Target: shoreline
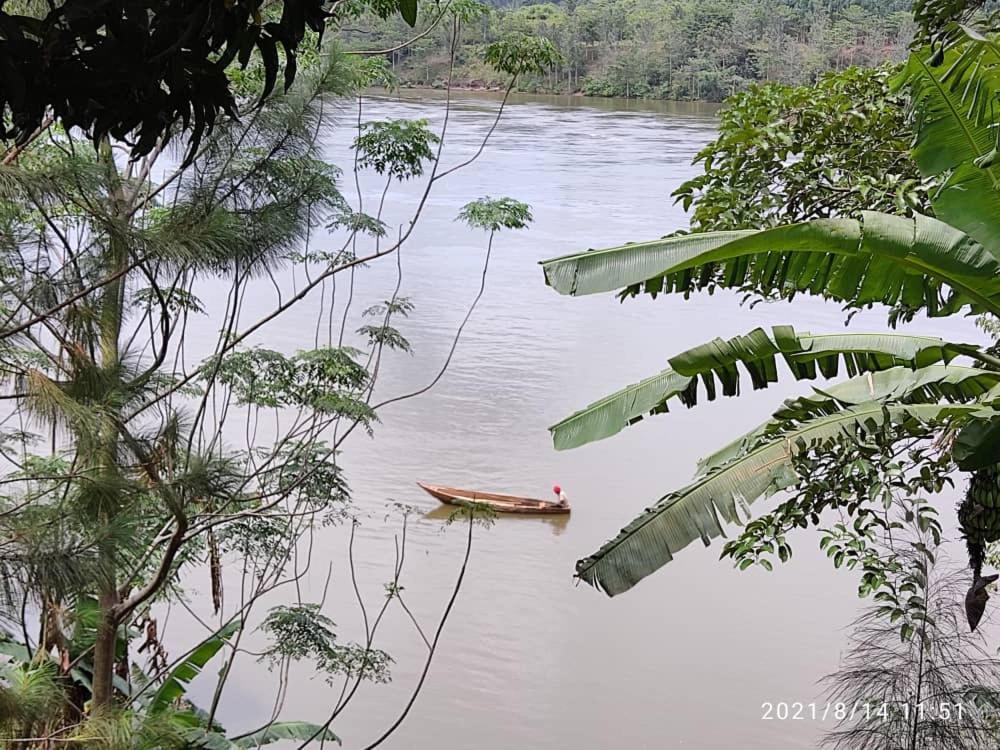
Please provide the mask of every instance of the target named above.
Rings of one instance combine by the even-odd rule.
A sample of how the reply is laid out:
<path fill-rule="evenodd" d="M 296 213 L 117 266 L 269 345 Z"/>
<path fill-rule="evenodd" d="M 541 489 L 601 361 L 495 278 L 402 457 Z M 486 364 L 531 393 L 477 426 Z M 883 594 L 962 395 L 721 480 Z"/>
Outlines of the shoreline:
<path fill-rule="evenodd" d="M 610 99 L 626 101 L 645 102 L 658 102 L 719 107 L 723 106 L 724 102 L 705 99 L 668 99 L 653 97 L 619 97 L 595 95 L 589 95 L 579 91 L 571 92 L 526 92 L 514 91 L 511 95 L 542 96 L 576 98 L 594 100 L 606 100 Z M 499 85 L 495 86 L 479 85 L 472 82 L 454 83 L 450 89 L 454 92 L 502 94 L 506 87 Z M 429 85 L 402 83 L 398 86 L 398 90 L 408 90 L 426 92 L 443 92 L 446 88 Z"/>
<path fill-rule="evenodd" d="M 582 107 L 607 110 L 660 112 L 681 115 L 715 117 L 724 104 L 705 100 L 677 100 L 591 96 L 583 94 L 512 92 L 508 100 L 508 104 L 525 104 L 530 103 L 566 107 Z M 445 99 L 447 89 L 429 86 L 401 85 L 393 89 L 367 89 L 368 94 L 376 97 L 402 100 L 418 98 L 425 99 Z M 502 100 L 505 89 L 501 87 L 472 86 L 466 84 L 451 86 L 451 96 L 461 100 L 498 101 Z"/>

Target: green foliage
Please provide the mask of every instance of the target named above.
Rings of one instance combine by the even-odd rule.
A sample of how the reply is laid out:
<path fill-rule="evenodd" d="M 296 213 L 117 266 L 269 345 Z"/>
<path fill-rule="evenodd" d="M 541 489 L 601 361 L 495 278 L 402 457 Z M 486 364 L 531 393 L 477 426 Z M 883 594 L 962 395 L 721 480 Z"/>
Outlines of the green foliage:
<path fill-rule="evenodd" d="M 762 498 L 795 486 L 798 481 L 793 462 L 794 457 L 803 451 L 844 435 L 866 435 L 889 426 L 912 432 L 926 424 L 940 425 L 971 416 L 982 408 L 981 404 L 956 405 L 887 403 L 874 400 L 841 406 L 834 402 L 804 415 L 774 416 L 771 429 L 755 430 L 738 443 L 740 447 L 717 465 L 708 467 L 694 482 L 663 497 L 641 514 L 599 550 L 577 562 L 577 573 L 582 579 L 612 595 L 626 591 L 643 578 L 671 561 L 677 552 L 696 540 L 706 542 L 723 535 L 723 523 L 744 523 L 750 514 L 749 505 Z"/>
<path fill-rule="evenodd" d="M 409 297 L 401 296 L 397 296 L 393 298 L 370 306 L 362 312 L 364 317 L 388 317 L 399 315 L 406 317 L 415 309 L 415 305 Z"/>
<path fill-rule="evenodd" d="M 893 69 L 883 67 L 876 69 L 851 69 L 823 77 L 815 86 L 799 87 L 777 84 L 756 85 L 728 100 L 720 115 L 718 137 L 699 152 L 695 160 L 704 171 L 681 186 L 673 195 L 691 214 L 691 229 L 702 231 L 756 228 L 829 217 L 858 217 L 862 211 L 932 214 L 927 193 L 934 188 L 934 179 L 923 179 L 907 153 L 912 136 L 902 96 L 890 93 L 889 79 Z"/>
<path fill-rule="evenodd" d="M 909 171 L 898 134 L 890 138 L 878 130 L 856 151 L 837 145 L 828 166 L 805 180 L 807 201 L 782 190 L 781 178 L 767 176 L 795 172 L 806 151 L 779 128 L 767 127 L 772 114 L 795 118 L 786 101 L 763 104 L 764 115 L 751 111 L 748 123 L 761 123 L 769 146 L 758 153 L 753 136 L 743 142 L 737 123 L 701 155 L 709 175 L 685 187 L 688 202 L 702 201 L 707 226 L 741 227 L 755 215 L 742 215 L 736 195 L 745 190 L 751 203 L 775 178 L 779 197 L 755 218 L 778 225 L 762 231 L 712 231 L 576 254 L 543 262 L 547 282 L 564 294 L 585 294 L 625 287 L 621 296 L 734 289 L 751 298 L 792 300 L 799 293 L 817 294 L 855 309 L 881 304 L 889 307 L 889 322 L 910 321 L 919 310 L 931 316 L 984 312 L 987 322 L 1000 315 L 1000 256 L 996 252 L 1000 230 L 991 159 L 995 74 L 993 41 L 966 29 L 965 41 L 942 51 L 914 53 L 903 76 L 913 94 L 916 164 L 928 189 L 917 201 L 897 201 L 900 212 L 927 201 L 939 220 L 914 212 L 908 217 L 861 210 L 856 219 L 822 218 L 795 224 L 779 223 L 801 215 L 854 215 L 862 206 L 862 195 L 850 186 L 869 183 L 896 190 L 881 164 L 860 158 L 867 146 L 885 143 L 890 161 Z M 765 495 L 797 487 L 796 462 L 815 445 L 853 435 L 866 439 L 880 431 L 917 435 L 928 429 L 960 430 L 959 454 L 966 466 L 987 465 L 975 473 L 958 517 L 967 540 L 976 583 L 967 600 L 969 623 L 974 629 L 987 599 L 980 574 L 983 545 L 1000 537 L 995 515 L 996 487 L 991 428 L 1000 408 L 1000 362 L 991 349 L 951 345 L 984 366 L 977 368 L 932 365 L 909 372 L 900 369 L 877 372 L 787 403 L 770 420 L 702 461 L 694 483 L 661 498 L 594 554 L 577 562 L 578 576 L 612 595 L 628 589 L 696 538 L 706 542 L 722 533 L 722 522 L 743 523 L 750 503 Z M 580 436 L 570 436 L 570 444 L 610 434 L 673 396 L 694 400 L 676 372 L 668 371 L 610 397 L 579 414 Z M 863 502 L 847 506 L 858 525 L 841 524 L 828 531 L 823 543 L 837 564 L 865 568 L 862 590 L 872 592 L 888 579 L 877 571 L 881 556 L 865 545 L 876 528 L 877 498 L 866 491 L 880 485 L 862 480 L 847 493 Z M 791 527 L 819 523 L 814 508 L 832 507 L 800 493 L 774 513 L 748 523 L 746 537 L 725 549 L 743 567 L 791 556 L 784 535 Z M 735 392 L 737 363 L 746 367 L 755 385 L 768 383 L 774 372 L 762 367 L 755 351 L 774 346 L 766 336 L 757 341 L 718 342 L 696 351 L 695 359 L 713 373 L 712 358 L 717 357 L 728 391 Z M 806 183 L 826 174 L 845 183 L 846 204 Z M 939 491 L 938 473 L 923 465 L 919 490 Z M 811 493 L 833 490 L 811 472 L 801 477 Z M 761 96 L 754 91 L 734 110 L 737 117 Z M 854 115 L 833 105 L 831 122 Z M 921 465 L 920 455 L 909 455 L 905 466 Z M 719 205 L 697 191 L 719 193 Z M 889 115 L 886 121 L 896 133 L 900 120 Z M 918 513 L 918 525 L 937 528 Z M 712 174 L 717 158 L 724 167 Z M 853 477 L 843 469 L 839 481 Z"/>
<path fill-rule="evenodd" d="M 357 330 L 358 334 L 365 337 L 373 349 L 388 349 L 412 353 L 412 349 L 409 341 L 399 330 L 388 323 L 393 316 L 407 317 L 414 308 L 412 301 L 406 297 L 398 297 L 371 306 L 362 313 L 364 317 L 378 322 L 364 325 Z"/>
<path fill-rule="evenodd" d="M 521 229 L 526 227 L 533 219 L 528 205 L 507 197 L 494 199 L 487 196 L 466 204 L 461 210 L 457 218 L 471 227 L 483 229 L 492 232 L 496 232 L 502 229 Z"/>
<path fill-rule="evenodd" d="M 102 711 L 89 717 L 75 728 L 70 736 L 73 745 L 85 747 L 100 747 L 105 750 L 188 750 L 191 746 L 187 741 L 190 731 L 178 714 L 169 713 L 143 714 L 130 711 Z"/>
<path fill-rule="evenodd" d="M 562 56 L 550 40 L 543 37 L 520 34 L 511 34 L 486 46 L 484 61 L 498 71 L 516 77 L 524 74 L 542 73 L 563 60 Z"/>
<path fill-rule="evenodd" d="M 458 39 L 453 73 L 457 83 L 475 88 L 505 88 L 511 81 L 483 58 L 492 45 L 521 35 L 546 39 L 560 56 L 547 62 L 544 70 L 521 72 L 514 86 L 523 91 L 604 96 L 720 101 L 755 81 L 773 81 L 798 85 L 815 82 L 824 72 L 903 59 L 914 28 L 908 12 L 911 1 L 811 3 L 791 0 L 574 0 L 570 2 L 501 3 L 486 17 L 464 20 L 464 31 Z M 392 54 L 393 66 L 404 85 L 440 86 L 450 72 L 450 31 L 440 27 L 405 52 Z M 352 48 L 390 48 L 413 36 L 402 23 L 380 24 L 372 17 L 349 38 Z M 422 9 L 422 22 L 430 26 L 435 15 Z M 459 6 L 452 4 L 449 12 L 456 13 Z"/>
<path fill-rule="evenodd" d="M 913 0 L 913 16 L 919 30 L 916 41 L 923 42 L 937 41 L 948 37 L 949 33 L 953 32 L 957 24 L 970 22 L 980 8 L 986 4 L 986 0 Z"/>
<path fill-rule="evenodd" d="M 24 661 L 7 664 L 0 660 L 0 739 L 31 735 L 33 728 L 41 728 L 61 714 L 65 706 L 55 664 L 44 662 L 35 664 Z"/>
<path fill-rule="evenodd" d="M 3 120 L 0 137 L 25 143 L 50 111 L 67 128 L 81 128 L 96 143 L 108 137 L 134 142 L 133 155 L 142 157 L 172 135 L 178 122 L 188 137 L 187 159 L 193 158 L 204 136 L 210 133 L 221 115 L 236 115 L 236 104 L 225 71 L 234 61 L 245 67 L 255 50 L 260 55 L 266 71 L 264 98 L 272 91 L 282 70 L 287 88 L 296 76 L 295 54 L 308 29 L 319 33 L 329 17 L 322 0 L 284 0 L 269 9 L 278 15 L 264 24 L 261 14 L 266 4 L 258 0 L 218 7 L 208 14 L 200 3 L 189 0 L 91 3 L 70 0 L 41 10 L 37 5 L 26 15 L 0 11 L 7 42 L 0 106 Z M 285 61 L 279 59 L 278 46 L 284 48 Z"/>
<path fill-rule="evenodd" d="M 303 300 L 328 293 L 342 271 L 360 269 L 362 236 L 385 237 L 387 225 L 350 204 L 340 190 L 340 172 L 323 154 L 324 136 L 341 111 L 332 98 L 361 95 L 358 86 L 392 83 L 391 64 L 382 56 L 343 55 L 313 29 L 279 51 L 278 31 L 290 33 L 309 19 L 281 17 L 294 3 L 211 3 L 199 5 L 212 19 L 177 36 L 197 65 L 199 34 L 228 18 L 236 35 L 244 12 L 262 11 L 237 52 L 220 37 L 208 72 L 226 85 L 199 94 L 197 111 L 164 115 L 153 124 L 183 137 L 185 151 L 163 150 L 166 139 L 116 131 L 115 110 L 94 126 L 96 152 L 77 129 L 54 126 L 0 164 L 0 372 L 12 429 L 0 433 L 0 449 L 9 460 L 0 485 L 0 620 L 17 626 L 23 645 L 0 639 L 0 652 L 14 655 L 16 674 L 0 666 L 0 723 L 14 716 L 18 727 L 0 726 L 0 745 L 12 734 L 111 750 L 230 750 L 288 740 L 337 739 L 327 728 L 298 722 L 276 722 L 232 740 L 215 720 L 248 615 L 258 601 L 308 570 L 307 539 L 318 525 L 345 519 L 351 491 L 338 464 L 340 443 L 358 426 L 370 431 L 376 415 L 369 403 L 383 347 L 409 348 L 389 319 L 413 308 L 407 299 L 395 298 L 369 312 L 371 352 L 340 347 L 333 323 L 315 328 L 316 349 L 292 353 L 246 348 L 269 322 Z M 421 175 L 440 142 L 424 123 L 399 121 L 370 125 L 356 140 L 357 164 L 399 181 Z M 215 622 L 228 624 L 178 660 L 156 603 L 186 602 L 198 568 L 206 570 Z M 377 649 L 339 642 L 316 610 L 310 652 L 326 676 L 388 681 L 389 656 Z M 415 0 L 362 0 L 322 11 L 330 29 L 353 14 L 417 16 Z M 310 612 L 273 611 L 264 628 L 277 636 L 276 660 L 287 636 L 306 638 Z M 230 644 L 207 711 L 191 705 L 186 696 L 189 685 Z M 51 672 L 55 701 L 31 714 L 28 689 L 19 701 L 15 681 Z M 117 87 L 120 106 L 154 113 L 167 88 L 149 97 L 128 97 L 129 83 Z M 84 4 L 55 4 L 103 23 L 122 3 Z M 141 1 L 111 26 L 119 32 L 158 18 Z M 114 50 L 100 24 L 76 52 L 85 56 Z M 170 103 L 185 107 L 185 86 L 200 83 L 179 64 Z M 215 119 L 212 97 L 231 98 L 246 116 Z M 144 29 L 133 37 L 113 40 L 148 57 Z M 338 250 L 323 228 L 345 229 L 353 235 Z M 4 4 L 3 19 L 17 6 L 46 12 L 44 3 Z M 157 61 L 128 77 L 132 84 L 160 67 Z M 274 72 L 283 68 L 295 84 L 281 88 Z M 210 289 L 213 320 L 205 319 L 204 291 Z M 106 89 L 113 77 L 78 90 Z M 0 58 L 18 41 L 4 38 Z M 4 88 L 0 108 L 16 94 Z"/>
<path fill-rule="evenodd" d="M 265 407 L 302 406 L 333 414 L 341 414 L 362 418 L 366 425 L 374 420 L 374 414 L 356 395 L 365 389 L 369 382 L 368 371 L 356 361 L 358 354 L 355 350 L 343 347 L 329 347 L 300 352 L 289 357 L 272 350 L 258 348 L 234 353 L 224 357 L 218 368 L 218 379 L 231 388 L 239 403 Z"/>
<path fill-rule="evenodd" d="M 146 708 L 151 715 L 168 710 L 186 691 L 187 685 L 200 674 L 202 669 L 226 644 L 242 627 L 242 621 L 233 620 L 221 628 L 213 635 L 201 643 L 191 652 L 163 679 L 162 683 L 150 700 Z"/>
<path fill-rule="evenodd" d="M 284 740 L 309 740 L 322 742 L 329 741 L 342 744 L 340 739 L 331 731 L 320 726 L 306 722 L 275 722 L 264 729 L 240 738 L 232 743 L 232 747 L 252 750 L 261 746 Z"/>
<path fill-rule="evenodd" d="M 240 518 L 230 521 L 223 526 L 219 535 L 219 542 L 224 549 L 250 561 L 285 561 L 291 556 L 295 539 L 294 532 L 287 520 L 279 517 L 265 515 L 261 517 Z"/>
<path fill-rule="evenodd" d="M 953 567 L 928 529 L 921 529 L 921 517 L 912 508 L 928 510 L 926 503 L 900 501 L 893 508 L 898 528 L 878 539 L 873 549 L 893 566 L 887 583 L 853 625 L 840 668 L 823 679 L 831 706 L 845 707 L 834 715 L 838 725 L 824 737 L 823 745 L 848 750 L 895 750 L 906 747 L 930 747 L 952 750 L 987 750 L 996 746 L 995 712 L 1000 692 L 1000 662 L 983 634 L 967 632 L 961 613 L 962 590 L 967 574 Z M 934 708 L 916 713 L 912 708 L 915 695 L 932 700 Z"/>
<path fill-rule="evenodd" d="M 486 503 L 465 500 L 456 502 L 460 507 L 449 514 L 446 520 L 448 526 L 458 523 L 466 523 L 478 525 L 484 528 L 490 528 L 495 522 L 498 514 L 495 508 Z"/>
<path fill-rule="evenodd" d="M 353 234 L 360 234 L 375 238 L 385 237 L 388 229 L 383 221 L 362 212 L 345 212 L 336 216 L 328 225 L 328 229 L 344 229 Z"/>
<path fill-rule="evenodd" d="M 335 623 L 321 613 L 318 604 L 299 604 L 271 608 L 260 629 L 271 638 L 271 644 L 259 659 L 267 662 L 272 669 L 286 661 L 307 661 L 331 683 L 339 677 L 355 677 L 382 683 L 390 680 L 389 667 L 393 660 L 385 651 L 356 644 L 343 644 L 338 642 L 334 631 Z"/>
<path fill-rule="evenodd" d="M 624 288 L 623 295 L 684 293 L 728 288 L 769 299 L 791 299 L 800 294 L 814 294 L 843 303 L 850 310 L 879 304 L 891 307 L 890 321 L 909 320 L 920 310 L 931 316 L 943 316 L 966 310 L 977 312 L 1000 310 L 1000 257 L 967 235 L 938 220 L 918 215 L 908 218 L 863 211 L 860 220 L 826 219 L 756 231 L 705 232 L 566 256 L 542 262 L 548 284 L 563 294 L 587 294 Z"/>
<path fill-rule="evenodd" d="M 690 408 L 699 403 L 699 397 L 714 401 L 720 387 L 723 396 L 739 396 L 745 381 L 740 369 L 747 371 L 752 388 L 761 389 L 778 380 L 778 355 L 797 380 L 836 377 L 842 365 L 849 376 L 903 366 L 915 369 L 939 362 L 949 362 L 966 348 L 939 339 L 898 334 L 832 334 L 815 336 L 805 332 L 796 332 L 791 326 L 775 326 L 770 334 L 759 328 L 745 335 L 726 340 L 718 339 L 678 354 L 669 360 L 670 368 L 609 395 L 553 425 L 550 429 L 556 450 L 571 448 L 611 436 L 649 415 L 668 412 L 671 402 L 677 401 Z"/>
<path fill-rule="evenodd" d="M 395 75 L 387 59 L 380 56 L 364 57 L 359 64 L 357 74 L 359 87 L 364 88 L 379 86 L 385 89 L 390 90 L 396 87 L 397 83 Z"/>
<path fill-rule="evenodd" d="M 134 307 L 143 310 L 148 309 L 152 306 L 162 304 L 166 306 L 169 312 L 176 313 L 182 311 L 192 313 L 204 313 L 205 311 L 199 298 L 186 290 L 174 289 L 162 298 L 153 287 L 146 287 L 135 291 L 132 301 Z"/>
<path fill-rule="evenodd" d="M 959 468 L 968 471 L 983 469 L 1000 463 L 1000 418 L 995 418 L 991 420 L 977 420 L 963 427 L 956 436 L 952 450 L 954 458 Z"/>
<path fill-rule="evenodd" d="M 931 196 L 936 215 L 990 248 L 1000 247 L 1000 208 L 996 196 L 1000 183 L 1000 162 L 996 162 L 1000 140 L 996 126 L 996 104 L 1000 91 L 1000 54 L 994 40 L 980 35 L 970 29 L 964 42 L 943 52 L 928 48 L 917 50 L 911 55 L 900 79 L 913 99 L 913 120 L 916 136 L 912 154 L 922 174 L 942 176 L 941 185 Z"/>
<path fill-rule="evenodd" d="M 775 509 L 748 522 L 738 537 L 723 546 L 722 557 L 731 559 L 741 570 L 757 564 L 771 570 L 775 555 L 780 563 L 788 562 L 792 553 L 787 535 L 794 530 L 820 526 L 824 514 L 834 510 L 842 520 L 823 530 L 819 544 L 835 567 L 860 571 L 859 596 L 875 596 L 877 601 L 893 604 L 892 621 L 911 613 L 899 597 L 910 591 L 908 585 L 899 586 L 894 579 L 906 572 L 898 554 L 889 554 L 880 546 L 881 540 L 913 524 L 935 549 L 941 543 L 942 533 L 936 510 L 927 500 L 951 483 L 952 463 L 949 456 L 933 446 L 934 432 L 917 424 L 909 428 L 890 426 L 881 430 L 845 434 L 827 442 L 816 444 L 794 455 L 792 465 L 797 479 L 786 497 Z M 928 552 L 927 545 L 915 551 L 922 555 Z"/>
<path fill-rule="evenodd" d="M 294 498 L 296 503 L 308 508 L 328 510 L 333 506 L 344 506 L 351 500 L 349 487 L 337 462 L 337 453 L 325 442 L 318 440 L 306 442 L 285 441 L 278 449 L 268 456 L 268 464 L 275 468 L 263 470 L 260 475 L 261 483 L 270 492 Z"/>
<path fill-rule="evenodd" d="M 358 165 L 363 168 L 374 168 L 378 174 L 386 174 L 401 181 L 420 176 L 424 173 L 424 163 L 436 159 L 433 147 L 440 142 L 439 137 L 430 130 L 426 120 L 394 120 L 363 123 L 363 132 L 354 140 L 354 147 L 358 153 Z"/>
<path fill-rule="evenodd" d="M 449 13 L 463 24 L 469 24 L 478 21 L 488 19 L 491 12 L 491 6 L 478 0 L 453 0 L 448 6 Z"/>

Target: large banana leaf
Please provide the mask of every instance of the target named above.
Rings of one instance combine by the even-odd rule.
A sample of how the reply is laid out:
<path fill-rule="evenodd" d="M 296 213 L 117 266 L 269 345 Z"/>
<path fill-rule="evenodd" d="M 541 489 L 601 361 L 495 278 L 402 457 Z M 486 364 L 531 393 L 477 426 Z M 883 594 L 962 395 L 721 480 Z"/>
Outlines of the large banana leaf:
<path fill-rule="evenodd" d="M 611 596 L 622 593 L 673 559 L 675 554 L 698 538 L 708 545 L 711 539 L 724 535 L 722 522 L 738 523 L 749 516 L 749 505 L 761 497 L 791 486 L 797 480 L 791 465 L 793 456 L 805 448 L 857 430 L 872 430 L 888 422 L 930 421 L 966 417 L 989 410 L 984 404 L 887 404 L 879 402 L 866 402 L 800 423 L 746 451 L 742 455 L 685 487 L 662 498 L 625 527 L 618 535 L 595 552 L 577 563 L 577 576 Z"/>
<path fill-rule="evenodd" d="M 919 215 L 910 219 L 866 211 L 861 219 L 826 219 L 748 232 L 709 232 L 574 254 L 542 262 L 546 282 L 562 294 L 583 295 L 625 288 L 627 294 L 683 292 L 729 288 L 771 297 L 790 298 L 798 293 L 817 294 L 855 308 L 879 303 L 904 308 L 910 313 L 923 309 L 930 315 L 948 315 L 963 309 L 1000 313 L 1000 256 L 946 223 Z"/>
<path fill-rule="evenodd" d="M 820 335 L 796 332 L 791 326 L 776 326 L 770 336 L 761 328 L 728 340 L 718 339 L 679 354 L 669 360 L 670 368 L 616 392 L 575 413 L 550 428 L 556 450 L 572 448 L 613 435 L 649 414 L 666 413 L 673 398 L 690 407 L 698 401 L 698 379 L 702 380 L 706 399 L 714 400 L 719 384 L 725 396 L 739 395 L 741 365 L 746 371 L 755 390 L 778 380 L 777 357 L 782 357 L 797 380 L 814 379 L 818 372 L 827 378 L 835 377 L 842 363 L 849 376 L 866 371 L 877 371 L 903 365 L 918 368 L 937 362 L 949 362 L 956 356 L 975 347 L 947 342 L 939 338 L 898 334 L 870 333 L 851 333 Z"/>
<path fill-rule="evenodd" d="M 190 747 L 200 750 L 236 750 L 253 749 L 281 741 L 292 740 L 306 740 L 313 739 L 319 747 L 324 740 L 341 744 L 341 740 L 331 731 L 316 724 L 298 721 L 287 722 L 276 722 L 261 730 L 231 740 L 219 732 L 211 732 L 199 727 L 193 727 L 184 732 L 184 737 Z"/>
<path fill-rule="evenodd" d="M 165 677 L 163 682 L 150 701 L 148 707 L 149 713 L 157 713 L 170 707 L 174 701 L 185 693 L 188 685 L 201 671 L 204 666 L 219 652 L 225 644 L 242 626 L 241 620 L 233 620 L 200 644 Z"/>
<path fill-rule="evenodd" d="M 902 74 L 911 88 L 916 138 L 912 154 L 922 174 L 943 180 L 941 187 L 930 194 L 936 216 L 970 235 L 987 247 L 1000 248 L 1000 164 L 997 160 L 998 137 L 995 108 L 1000 88 L 1000 53 L 995 42 L 966 27 L 958 43 L 945 50 L 927 48 L 912 53 Z"/>
<path fill-rule="evenodd" d="M 1000 463 L 1000 412 L 991 419 L 974 420 L 964 426 L 956 437 L 952 450 L 953 457 L 959 468 L 968 471 L 973 471 L 986 468 Z"/>
<path fill-rule="evenodd" d="M 846 406 L 858 405 L 866 402 L 935 403 L 941 400 L 952 402 L 968 402 L 979 399 L 989 403 L 1000 397 L 1000 372 L 952 365 L 932 365 L 915 371 L 904 368 L 895 368 L 881 372 L 862 375 L 822 390 L 816 388 L 813 394 L 788 400 L 765 422 L 699 462 L 697 475 L 701 476 L 734 460 L 768 436 L 782 434 L 790 420 L 801 421 L 821 415 L 834 413 Z"/>
<path fill-rule="evenodd" d="M 254 748 L 282 740 L 306 740 L 312 738 L 318 743 L 325 741 L 333 741 L 340 744 L 341 740 L 331 731 L 315 724 L 298 721 L 291 721 L 287 722 L 277 722 L 255 733 L 240 738 L 232 742 L 235 748 Z"/>

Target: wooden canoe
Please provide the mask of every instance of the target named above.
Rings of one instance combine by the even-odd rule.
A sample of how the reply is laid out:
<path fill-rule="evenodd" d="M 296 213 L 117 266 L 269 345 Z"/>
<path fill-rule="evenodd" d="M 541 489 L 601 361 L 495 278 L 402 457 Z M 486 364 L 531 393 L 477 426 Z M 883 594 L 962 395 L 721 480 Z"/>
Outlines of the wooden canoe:
<path fill-rule="evenodd" d="M 502 513 L 533 515 L 543 515 L 566 514 L 570 513 L 570 508 L 561 506 L 557 503 L 536 499 L 517 496 L 482 492 L 417 482 L 418 486 L 443 503 L 453 505 L 461 505 L 465 502 L 481 503 L 489 506 L 497 512 Z"/>

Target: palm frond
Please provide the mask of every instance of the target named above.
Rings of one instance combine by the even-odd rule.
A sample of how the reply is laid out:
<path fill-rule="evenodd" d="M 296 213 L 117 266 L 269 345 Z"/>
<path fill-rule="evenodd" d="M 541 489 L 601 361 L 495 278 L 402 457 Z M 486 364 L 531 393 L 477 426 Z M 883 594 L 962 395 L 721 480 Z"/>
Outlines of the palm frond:
<path fill-rule="evenodd" d="M 16 736 L 18 730 L 29 730 L 32 726 L 50 721 L 61 713 L 63 706 L 63 691 L 57 680 L 56 669 L 52 663 L 45 662 L 37 664 L 20 663 L 13 666 L 0 667 L 0 675 L 2 679 L 0 686 L 0 739 L 4 736 Z"/>

